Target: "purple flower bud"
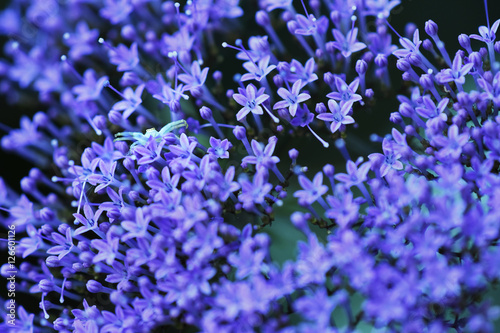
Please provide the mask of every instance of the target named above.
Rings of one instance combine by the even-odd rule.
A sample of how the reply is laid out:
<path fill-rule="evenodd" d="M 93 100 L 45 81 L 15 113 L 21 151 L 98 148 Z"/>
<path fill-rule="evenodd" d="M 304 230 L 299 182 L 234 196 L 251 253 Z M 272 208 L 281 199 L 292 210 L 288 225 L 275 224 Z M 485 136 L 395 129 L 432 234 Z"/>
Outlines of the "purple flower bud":
<path fill-rule="evenodd" d="M 133 26 L 134 25 L 128 24 L 124 26 L 123 26 L 121 30 L 121 34 L 123 38 L 128 40 L 131 41 L 135 40 L 137 38 L 137 34 Z"/>
<path fill-rule="evenodd" d="M 84 268 L 82 264 L 77 262 L 78 263 L 73 263 L 72 265 L 72 269 L 76 271 L 77 272 L 79 272 L 83 270 Z"/>
<path fill-rule="evenodd" d="M 39 215 L 42 221 L 51 221 L 54 219 L 55 215 L 53 211 L 49 208 L 48 207 L 44 207 L 39 211 Z"/>
<path fill-rule="evenodd" d="M 92 264 L 92 261 L 95 255 L 93 252 L 89 251 L 85 251 L 79 254 L 79 258 L 81 262 L 87 265 L 90 265 Z M 87 267 L 89 266 L 85 266 Z"/>
<path fill-rule="evenodd" d="M 334 84 L 335 80 L 335 76 L 330 72 L 326 72 L 325 74 L 324 72 L 324 78 L 323 78 L 325 82 L 326 83 L 331 86 Z"/>
<path fill-rule="evenodd" d="M 419 55 L 412 53 L 410 53 L 408 57 L 408 60 L 410 64 L 414 66 L 419 67 L 422 65 L 422 61 Z"/>
<path fill-rule="evenodd" d="M 89 280 L 86 284 L 87 290 L 91 293 L 100 293 L 103 288 L 102 284 L 97 281 L 93 280 Z"/>
<path fill-rule="evenodd" d="M 126 169 L 130 171 L 134 170 L 135 168 L 135 161 L 131 158 L 126 158 L 123 160 L 123 164 Z"/>
<path fill-rule="evenodd" d="M 218 70 L 217 70 L 215 71 L 214 71 L 213 75 L 213 79 L 218 82 L 222 80 L 223 76 L 222 72 Z"/>
<path fill-rule="evenodd" d="M 400 124 L 402 120 L 401 114 L 398 112 L 392 112 L 390 115 L 390 121 L 396 124 Z"/>
<path fill-rule="evenodd" d="M 50 292 L 54 290 L 54 283 L 51 281 L 47 279 L 42 279 L 38 284 L 41 291 L 46 293 Z"/>
<path fill-rule="evenodd" d="M 246 138 L 246 129 L 244 127 L 240 126 L 236 126 L 233 131 L 233 133 L 238 140 L 244 140 L 242 139 Z"/>
<path fill-rule="evenodd" d="M 289 151 L 289 156 L 291 160 L 295 162 L 299 155 L 299 151 L 297 149 L 293 148 L 290 150 Z"/>
<path fill-rule="evenodd" d="M 270 24 L 270 20 L 268 15 L 266 11 L 260 10 L 258 11 L 257 12 L 255 18 L 257 23 L 262 26 L 267 26 Z"/>
<path fill-rule="evenodd" d="M 387 57 L 386 56 L 382 54 L 378 54 L 375 58 L 374 63 L 379 67 L 386 67 L 388 63 Z"/>
<path fill-rule="evenodd" d="M 295 34 L 295 31 L 300 28 L 300 27 L 296 21 L 292 20 L 291 20 L 287 22 L 287 27 L 290 33 Z"/>
<path fill-rule="evenodd" d="M 370 99 L 374 97 L 374 93 L 375 94 L 373 89 L 369 88 L 367 90 L 366 88 L 365 95 L 366 97 Z"/>
<path fill-rule="evenodd" d="M 494 49 L 496 53 L 500 53 L 500 41 L 496 41 L 498 42 L 495 42 L 494 47 Z"/>
<path fill-rule="evenodd" d="M 336 50 L 335 45 L 335 43 L 331 41 L 325 44 L 325 46 L 327 53 L 332 54 L 334 54 L 335 50 Z"/>
<path fill-rule="evenodd" d="M 415 112 L 412 106 L 409 104 L 405 102 L 404 102 L 400 104 L 399 109 L 400 114 L 405 117 L 411 118 Z"/>
<path fill-rule="evenodd" d="M 295 17 L 295 15 L 289 11 L 287 10 L 288 11 L 284 11 L 281 15 L 281 19 L 285 22 L 287 22 L 294 19 Z"/>
<path fill-rule="evenodd" d="M 407 23 L 405 27 L 405 35 L 406 37 L 411 39 L 414 34 L 414 33 L 417 28 L 416 24 L 412 22 L 408 23 Z"/>
<path fill-rule="evenodd" d="M 422 45 L 425 50 L 430 51 L 433 49 L 433 45 L 431 41 L 429 39 L 425 39 L 422 44 Z"/>
<path fill-rule="evenodd" d="M 400 59 L 398 59 L 396 65 L 398 69 L 405 72 L 411 69 L 411 65 L 410 64 L 406 59 L 402 58 Z"/>
<path fill-rule="evenodd" d="M 61 266 L 60 265 L 60 261 L 57 256 L 50 256 L 46 258 L 45 262 L 47 266 L 52 268 Z"/>
<path fill-rule="evenodd" d="M 47 236 L 51 234 L 55 230 L 48 224 L 43 224 L 40 228 L 40 230 L 41 234 Z"/>
<path fill-rule="evenodd" d="M 107 128 L 107 124 L 106 119 L 103 115 L 96 115 L 93 119 L 93 121 L 96 127 L 101 130 L 105 130 Z"/>
<path fill-rule="evenodd" d="M 368 68 L 367 62 L 363 60 L 358 60 L 356 63 L 355 69 L 358 74 L 361 75 L 365 74 Z"/>
<path fill-rule="evenodd" d="M 65 224 L 60 224 L 57 229 L 59 233 L 63 234 L 63 236 L 66 232 L 66 231 L 69 227 L 69 225 Z"/>
<path fill-rule="evenodd" d="M 274 84 L 278 87 L 282 87 L 284 84 L 284 80 L 282 76 L 280 75 L 275 75 L 273 78 L 273 80 Z"/>
<path fill-rule="evenodd" d="M 331 178 L 333 177 L 335 173 L 335 169 L 333 165 L 329 164 L 327 164 L 323 167 L 323 171 L 326 177 Z"/>
<path fill-rule="evenodd" d="M 40 111 L 36 113 L 35 114 L 33 117 L 33 123 L 39 126 L 44 127 L 49 121 L 47 115 L 43 112 Z"/>
<path fill-rule="evenodd" d="M 470 40 L 469 36 L 465 34 L 460 34 L 458 38 L 459 43 L 461 46 L 462 47 L 467 50 L 471 48 Z"/>
<path fill-rule="evenodd" d="M 428 20 L 425 24 L 425 30 L 428 35 L 432 37 L 433 37 L 437 36 L 438 30 L 438 26 L 434 21 L 430 20 Z"/>
<path fill-rule="evenodd" d="M 434 89 L 434 83 L 431 75 L 427 74 L 423 74 L 420 78 L 419 81 L 422 87 L 428 90 L 431 90 L 433 87 Z"/>
<path fill-rule="evenodd" d="M 117 125 L 121 124 L 123 122 L 123 118 L 121 113 L 117 111 L 113 110 L 110 110 L 108 114 L 108 118 L 111 123 Z"/>
<path fill-rule="evenodd" d="M 364 53 L 361 58 L 363 60 L 368 64 L 368 63 L 372 62 L 373 58 L 374 58 L 374 54 L 370 51 L 368 51 Z"/>
<path fill-rule="evenodd" d="M 342 14 L 337 10 L 334 10 L 330 12 L 330 18 L 332 22 L 336 25 L 337 25 L 341 22 L 342 18 Z"/>
<path fill-rule="evenodd" d="M 407 72 L 406 72 L 402 74 L 402 79 L 405 81 L 411 81 L 412 79 L 411 75 Z"/>
<path fill-rule="evenodd" d="M 208 120 L 212 119 L 212 113 L 211 109 L 205 106 L 202 106 L 200 110 L 200 114 L 203 119 L 208 121 Z"/>
<path fill-rule="evenodd" d="M 279 72 L 289 72 L 290 70 L 290 64 L 289 64 L 286 62 L 279 62 L 277 66 L 278 67 L 276 67 Z"/>
<path fill-rule="evenodd" d="M 411 125 L 407 125 L 404 130 L 407 135 L 414 136 L 416 132 L 415 128 Z"/>
<path fill-rule="evenodd" d="M 481 56 L 481 57 L 485 57 L 488 53 L 487 49 L 485 47 L 481 47 L 483 48 L 480 48 L 479 52 Z"/>
<path fill-rule="evenodd" d="M 230 97 L 231 99 L 234 93 L 234 90 L 230 89 L 229 88 L 226 92 L 226 97 L 230 99 Z"/>
<path fill-rule="evenodd" d="M 79 241 L 77 245 L 78 249 L 82 252 L 89 251 L 91 250 L 91 246 L 89 242 L 87 241 Z"/>
<path fill-rule="evenodd" d="M 194 98 L 199 99 L 201 99 L 202 98 L 204 93 L 202 88 L 200 87 L 192 87 L 190 91 Z"/>
<path fill-rule="evenodd" d="M 471 100 L 468 93 L 464 92 L 459 92 L 457 95 L 457 99 L 459 103 L 463 106 L 467 106 L 471 105 Z"/>
<path fill-rule="evenodd" d="M 32 179 L 28 177 L 24 177 L 20 182 L 21 188 L 24 192 L 29 193 L 35 191 L 37 191 L 36 184 L 36 182 Z"/>
<path fill-rule="evenodd" d="M 29 177 L 35 180 L 39 180 L 43 178 L 43 173 L 37 168 L 32 168 L 29 173 Z"/>
<path fill-rule="evenodd" d="M 301 212 L 295 212 L 290 216 L 291 221 L 295 227 L 305 233 L 308 233 L 309 231 L 308 222 L 307 224 L 307 219 L 305 218 L 305 214 Z"/>
<path fill-rule="evenodd" d="M 315 109 L 315 111 L 319 114 L 327 112 L 327 108 L 323 102 L 319 103 L 317 103 Z"/>

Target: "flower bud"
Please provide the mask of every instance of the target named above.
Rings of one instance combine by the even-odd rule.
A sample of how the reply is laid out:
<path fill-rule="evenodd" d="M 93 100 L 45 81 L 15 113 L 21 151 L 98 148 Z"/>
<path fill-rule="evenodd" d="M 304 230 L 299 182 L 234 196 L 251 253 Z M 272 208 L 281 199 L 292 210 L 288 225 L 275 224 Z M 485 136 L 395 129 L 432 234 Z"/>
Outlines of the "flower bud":
<path fill-rule="evenodd" d="M 268 15 L 266 11 L 260 10 L 256 13 L 255 19 L 258 24 L 264 27 L 269 25 L 270 24 L 270 20 Z"/>
<path fill-rule="evenodd" d="M 375 64 L 379 67 L 386 67 L 388 63 L 387 58 L 386 56 L 382 54 L 378 54 L 375 58 L 374 60 Z"/>
<path fill-rule="evenodd" d="M 411 65 L 410 64 L 406 59 L 402 58 L 400 59 L 398 59 L 396 65 L 398 69 L 405 72 L 411 69 Z"/>
<path fill-rule="evenodd" d="M 244 127 L 240 126 L 236 126 L 233 131 L 233 133 L 238 140 L 244 140 L 242 139 L 246 138 L 246 129 Z"/>
<path fill-rule="evenodd" d="M 323 171 L 326 177 L 331 178 L 333 177 L 335 173 L 335 169 L 333 165 L 329 164 L 327 164 L 323 167 Z"/>
<path fill-rule="evenodd" d="M 203 119 L 208 121 L 208 120 L 212 119 L 212 113 L 211 109 L 205 106 L 202 106 L 200 110 L 200 114 Z"/>
<path fill-rule="evenodd" d="M 433 37 L 437 36 L 438 30 L 438 26 L 434 21 L 430 20 L 428 20 L 425 24 L 425 30 L 428 35 L 432 37 Z"/>
<path fill-rule="evenodd" d="M 297 149 L 293 148 L 290 150 L 289 151 L 289 155 L 290 159 L 295 162 L 299 155 L 299 151 Z"/>
<path fill-rule="evenodd" d="M 458 38 L 459 43 L 464 49 L 469 50 L 471 46 L 470 41 L 470 39 L 468 35 L 464 34 L 460 34 Z"/>
<path fill-rule="evenodd" d="M 361 75 L 365 74 L 368 68 L 366 61 L 362 60 L 358 60 L 356 63 L 355 69 L 358 74 Z"/>
<path fill-rule="evenodd" d="M 422 44 L 422 45 L 425 50 L 430 51 L 433 49 L 433 45 L 431 41 L 429 39 L 425 39 Z"/>
<path fill-rule="evenodd" d="M 103 288 L 102 284 L 97 281 L 93 280 L 89 280 L 86 284 L 87 290 L 91 293 L 100 293 Z"/>

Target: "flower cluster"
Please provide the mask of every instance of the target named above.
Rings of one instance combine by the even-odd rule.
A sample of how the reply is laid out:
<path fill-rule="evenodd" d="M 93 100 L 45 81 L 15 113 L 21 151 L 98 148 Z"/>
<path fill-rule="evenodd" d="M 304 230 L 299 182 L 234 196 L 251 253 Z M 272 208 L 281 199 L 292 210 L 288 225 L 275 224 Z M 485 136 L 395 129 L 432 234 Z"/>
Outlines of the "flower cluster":
<path fill-rule="evenodd" d="M 155 0 L 56 1 L 34 0 L 14 2 L 0 13 L 0 33 L 6 37 L 0 65 L 0 91 L 14 110 L 36 104 L 37 112 L 22 116 L 17 130 L 3 125 L 2 149 L 20 155 L 34 166 L 17 189 L 0 177 L 0 222 L 3 228 L 14 225 L 18 236 L 18 291 L 27 301 L 18 306 L 16 328 L 4 307 L 2 329 L 23 332 L 149 332 L 167 330 L 213 332 L 355 332 L 367 327 L 393 332 L 492 332 L 500 311 L 486 296 L 500 279 L 500 175 L 500 64 L 496 59 L 500 44 L 495 38 L 500 19 L 479 28 L 479 34 L 459 35 L 460 50 L 450 55 L 438 35 L 438 25 L 430 20 L 425 23 L 426 40 L 412 24 L 403 36 L 392 30 L 387 18 L 400 1 L 325 0 L 321 1 L 262 0 L 252 4 L 231 0 L 189 0 L 185 3 Z M 391 131 L 385 137 L 371 136 L 381 146 L 379 152 L 353 158 L 349 135 L 364 111 L 377 105 L 378 90 L 391 90 L 390 72 L 401 71 L 405 89 L 396 97 L 400 108 L 390 115 Z M 300 231 L 301 242 L 286 245 L 296 251 L 282 263 L 276 261 L 272 233 L 278 223 L 283 230 Z M 300 159 L 304 141 L 324 152 L 314 164 Z M 331 162 L 335 148 L 344 160 Z M 2 276 L 9 277 L 8 264 L 1 266 Z M 241 29 L 249 21 L 255 30 Z"/>

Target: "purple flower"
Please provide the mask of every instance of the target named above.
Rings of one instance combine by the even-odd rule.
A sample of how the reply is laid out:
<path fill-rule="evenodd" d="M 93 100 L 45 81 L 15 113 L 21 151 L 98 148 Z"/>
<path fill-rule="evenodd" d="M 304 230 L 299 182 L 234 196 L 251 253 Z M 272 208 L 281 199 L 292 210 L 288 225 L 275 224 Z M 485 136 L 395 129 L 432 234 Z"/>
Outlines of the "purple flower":
<path fill-rule="evenodd" d="M 267 55 L 258 61 L 258 64 L 252 61 L 244 62 L 243 66 L 249 73 L 243 74 L 240 80 L 243 82 L 249 80 L 254 79 L 260 82 L 264 78 L 277 66 L 273 65 L 269 65 L 270 58 L 271 57 Z"/>
<path fill-rule="evenodd" d="M 336 41 L 332 42 L 332 45 L 341 52 L 344 57 L 347 58 L 351 56 L 351 54 L 359 51 L 367 47 L 365 44 L 357 41 L 358 28 L 354 28 L 348 32 L 345 37 L 340 30 L 334 29 L 332 31 Z"/>
<path fill-rule="evenodd" d="M 377 18 L 388 18 L 390 14 L 390 11 L 396 6 L 400 4 L 400 0 L 367 0 L 365 3 L 366 10 L 366 14 L 369 15 L 377 16 Z"/>
<path fill-rule="evenodd" d="M 472 62 L 462 65 L 462 58 L 460 54 L 461 53 L 457 53 L 453 61 L 452 68 L 445 69 L 440 72 L 436 74 L 436 80 L 441 84 L 447 83 L 453 81 L 457 84 L 463 85 L 465 82 L 465 75 L 470 72 L 470 70 L 475 66 Z"/>
<path fill-rule="evenodd" d="M 315 58 L 311 58 L 305 63 L 304 67 L 298 60 L 292 59 L 290 66 L 290 72 L 289 79 L 293 82 L 298 81 L 296 80 L 301 80 L 304 86 L 309 83 L 316 81 L 318 77 L 316 73 L 315 74 L 316 66 L 314 59 Z"/>
<path fill-rule="evenodd" d="M 215 137 L 210 137 L 209 142 L 211 146 L 207 151 L 214 160 L 217 159 L 225 159 L 229 158 L 229 154 L 228 150 L 231 149 L 232 145 L 227 139 L 222 140 L 214 138 Z"/>
<path fill-rule="evenodd" d="M 226 171 L 226 172 L 223 178 L 221 174 L 217 173 L 214 178 L 214 182 L 209 186 L 209 190 L 214 194 L 214 196 L 218 197 L 221 202 L 226 202 L 226 201 L 232 193 L 236 191 L 240 188 L 240 184 L 234 181 L 233 181 L 235 174 L 235 170 L 234 166 L 230 166 Z"/>
<path fill-rule="evenodd" d="M 322 113 L 316 116 L 317 118 L 325 121 L 331 122 L 330 129 L 333 134 L 343 125 L 355 123 L 354 119 L 348 115 L 352 107 L 353 101 L 346 103 L 341 102 L 340 107 L 335 100 L 330 99 L 328 102 L 329 109 L 331 113 Z"/>
<path fill-rule="evenodd" d="M 205 68 L 201 70 L 199 61 L 193 61 L 191 68 L 191 74 L 179 74 L 177 78 L 186 84 L 185 89 L 190 90 L 197 87 L 202 86 L 205 82 L 208 74 L 209 68 Z"/>
<path fill-rule="evenodd" d="M 239 94 L 233 94 L 233 97 L 237 103 L 244 107 L 237 113 L 237 120 L 240 121 L 245 118 L 247 114 L 251 112 L 258 115 L 263 114 L 263 108 L 259 105 L 268 99 L 270 95 L 264 94 L 265 88 L 263 87 L 258 90 L 253 84 L 246 85 L 246 89 L 238 88 Z"/>
<path fill-rule="evenodd" d="M 108 77 L 104 76 L 98 79 L 94 70 L 92 69 L 87 69 L 84 74 L 83 84 L 74 86 L 72 90 L 75 95 L 77 95 L 76 100 L 79 101 L 86 101 L 95 100 L 99 99 L 100 95 L 105 83 L 108 82 Z"/>
<path fill-rule="evenodd" d="M 116 161 L 109 164 L 103 161 L 104 160 L 99 160 L 99 168 L 102 174 L 93 174 L 88 177 L 88 182 L 93 185 L 99 184 L 94 191 L 97 192 L 116 182 L 114 176 L 117 165 Z"/>
<path fill-rule="evenodd" d="M 294 197 L 297 197 L 299 201 L 299 204 L 308 206 L 312 204 L 328 191 L 328 187 L 325 185 L 323 185 L 323 172 L 318 172 L 315 176 L 312 182 L 307 178 L 303 175 L 299 175 L 298 181 L 301 186 L 303 190 L 299 190 L 294 193 Z"/>
<path fill-rule="evenodd" d="M 161 153 L 166 142 L 164 139 L 158 141 L 152 136 L 148 138 L 147 143 L 143 146 L 139 145 L 134 148 L 134 153 L 138 159 L 137 163 L 140 165 L 152 163 L 162 158 L 162 154 Z"/>
<path fill-rule="evenodd" d="M 68 226 L 65 233 L 65 237 L 56 232 L 51 233 L 52 238 L 58 245 L 54 246 L 47 250 L 47 253 L 54 255 L 58 255 L 58 259 L 60 260 L 69 253 L 71 252 L 74 247 L 72 235 L 73 229 Z"/>
<path fill-rule="evenodd" d="M 321 16 L 318 21 L 314 15 L 310 14 L 307 17 L 298 13 L 295 17 L 295 21 L 297 28 L 292 32 L 295 34 L 308 36 L 313 35 L 317 33 L 321 35 L 325 33 L 328 27 L 328 20 L 325 16 Z"/>
<path fill-rule="evenodd" d="M 91 54 L 95 48 L 95 44 L 97 40 L 99 35 L 99 30 L 95 29 L 90 30 L 87 23 L 85 21 L 81 21 L 77 23 L 75 33 L 67 33 L 63 35 L 64 43 L 70 47 L 69 56 L 73 59 L 80 59 L 84 56 Z"/>
<path fill-rule="evenodd" d="M 459 129 L 457 125 L 453 124 L 448 129 L 447 136 L 439 135 L 433 137 L 432 142 L 441 148 L 436 155 L 440 158 L 445 158 L 449 156 L 452 160 L 456 160 L 461 156 L 463 146 L 468 142 L 470 138 L 469 134 L 465 133 L 459 134 Z"/>
<path fill-rule="evenodd" d="M 85 217 L 79 213 L 74 213 L 73 215 L 79 223 L 84 225 L 76 229 L 74 235 L 79 235 L 86 232 L 90 230 L 98 231 L 98 220 L 102 212 L 101 210 L 97 210 L 94 214 L 94 212 L 89 204 L 85 203 L 83 208 Z"/>
<path fill-rule="evenodd" d="M 121 72 L 126 71 L 133 70 L 139 63 L 138 50 L 137 43 L 133 42 L 129 50 L 125 45 L 119 44 L 116 48 L 109 50 L 109 58 L 111 63 L 117 66 L 117 70 Z"/>
<path fill-rule="evenodd" d="M 347 174 L 343 173 L 339 173 L 334 176 L 336 179 L 342 182 L 349 187 L 360 184 L 366 180 L 370 167 L 370 162 L 364 162 L 358 169 L 358 165 L 361 161 L 358 163 L 356 163 L 351 160 L 347 161 Z"/>
<path fill-rule="evenodd" d="M 419 31 L 420 30 L 416 29 L 413 36 L 413 42 L 407 38 L 401 38 L 399 39 L 400 43 L 403 47 L 403 49 L 399 49 L 394 51 L 393 53 L 396 57 L 401 58 L 407 58 L 412 54 L 416 55 L 420 54 L 419 48 L 422 43 L 422 42 L 419 37 Z"/>
<path fill-rule="evenodd" d="M 130 0 L 105 0 L 105 6 L 99 10 L 99 14 L 103 17 L 107 19 L 113 24 L 117 24 L 125 20 L 133 10 L 133 7 Z"/>
<path fill-rule="evenodd" d="M 128 232 L 121 237 L 122 242 L 126 242 L 128 240 L 132 238 L 138 238 L 145 237 L 149 236 L 148 229 L 149 224 L 151 220 L 151 216 L 149 214 L 145 213 L 143 208 L 138 207 L 135 212 L 135 219 L 132 221 L 128 220 L 121 222 L 121 226 Z"/>
<path fill-rule="evenodd" d="M 473 34 L 472 34 L 468 37 L 487 43 L 492 43 L 495 41 L 496 37 L 496 32 L 500 24 L 500 19 L 496 20 L 489 30 L 488 27 L 484 26 L 480 26 L 479 29 L 479 34 L 481 35 Z"/>
<path fill-rule="evenodd" d="M 107 232 L 105 240 L 95 239 L 91 241 L 92 246 L 100 252 L 93 258 L 93 262 L 96 263 L 104 260 L 107 264 L 111 266 L 119 253 L 118 250 L 119 242 L 119 238 L 114 236 L 111 232 Z"/>
<path fill-rule="evenodd" d="M 362 97 L 358 94 L 356 94 L 359 84 L 359 79 L 357 78 L 352 81 L 349 85 L 343 80 L 339 76 L 335 75 L 335 84 L 338 92 L 332 92 L 326 95 L 328 96 L 326 97 L 346 103 L 351 102 L 351 104 L 362 99 Z"/>
<path fill-rule="evenodd" d="M 391 169 L 396 170 L 403 170 L 403 164 L 399 160 L 401 154 L 395 151 L 392 143 L 388 140 L 384 139 L 382 147 L 384 154 L 377 153 L 373 153 L 368 156 L 372 164 L 372 166 L 377 165 L 381 168 L 379 169 L 380 173 L 380 177 L 383 177 L 387 175 Z"/>
<path fill-rule="evenodd" d="M 268 143 L 263 150 L 261 143 L 255 140 L 252 140 L 251 145 L 255 156 L 247 156 L 243 158 L 242 163 L 255 164 L 257 169 L 262 169 L 260 168 L 268 169 L 273 168 L 280 160 L 277 156 L 273 156 L 277 141 L 277 138 L 274 136 L 269 138 Z"/>
<path fill-rule="evenodd" d="M 245 180 L 240 180 L 241 188 L 241 192 L 238 198 L 243 204 L 243 207 L 247 210 L 253 210 L 255 204 L 263 204 L 265 200 L 265 196 L 270 192 L 273 186 L 267 182 L 267 172 L 260 169 L 258 169 L 259 171 L 255 174 L 252 182 Z"/>
<path fill-rule="evenodd" d="M 298 104 L 303 102 L 311 98 L 310 94 L 304 93 L 300 93 L 302 86 L 302 80 L 297 80 L 293 85 L 290 92 L 289 89 L 281 88 L 278 89 L 278 93 L 283 100 L 275 103 L 273 109 L 288 108 L 291 116 L 295 116 L 298 106 Z"/>
<path fill-rule="evenodd" d="M 332 219 L 342 228 L 349 228 L 351 224 L 357 220 L 359 213 L 359 206 L 355 199 L 354 201 L 353 195 L 351 191 L 346 190 L 343 194 L 341 191 L 337 191 L 336 196 L 327 196 L 326 201 L 330 207 L 325 213 L 325 217 Z"/>

